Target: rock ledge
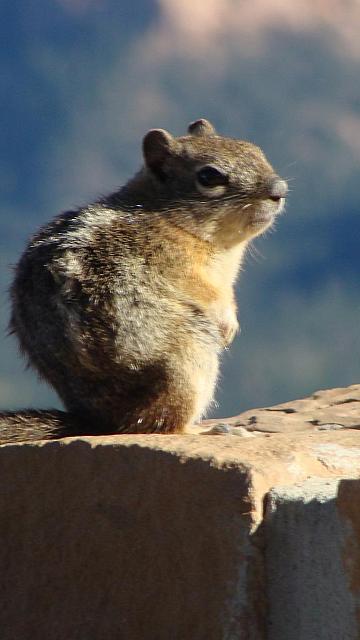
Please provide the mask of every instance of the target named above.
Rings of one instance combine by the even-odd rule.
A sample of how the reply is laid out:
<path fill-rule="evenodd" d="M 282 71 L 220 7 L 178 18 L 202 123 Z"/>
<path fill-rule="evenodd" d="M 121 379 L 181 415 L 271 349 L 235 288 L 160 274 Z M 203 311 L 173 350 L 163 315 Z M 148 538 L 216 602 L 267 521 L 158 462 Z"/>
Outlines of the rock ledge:
<path fill-rule="evenodd" d="M 215 436 L 169 436 L 153 435 L 70 438 L 59 441 L 0 446 L 0 571 L 1 577 L 0 622 L 2 640 L 44 640 L 102 640 L 106 638 L 133 640 L 258 640 L 268 638 L 272 640 L 358 640 L 360 633 L 360 384 L 348 388 L 317 392 L 309 398 L 246 413 L 224 421 L 247 430 L 255 437 Z"/>

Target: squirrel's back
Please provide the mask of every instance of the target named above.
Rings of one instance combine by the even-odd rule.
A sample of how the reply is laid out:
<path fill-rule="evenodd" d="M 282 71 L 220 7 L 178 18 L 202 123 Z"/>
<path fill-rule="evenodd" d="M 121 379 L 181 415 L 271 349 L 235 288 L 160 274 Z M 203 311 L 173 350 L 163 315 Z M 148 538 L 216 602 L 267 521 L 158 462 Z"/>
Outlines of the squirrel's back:
<path fill-rule="evenodd" d="M 145 167 L 119 191 L 87 207 L 60 215 L 33 237 L 19 262 L 11 291 L 12 305 L 11 327 L 30 363 L 57 391 L 68 412 L 25 412 L 0 414 L 0 440 L 52 438 L 67 435 L 124 432 L 180 432 L 202 416 L 212 399 L 217 376 L 219 353 L 231 340 L 237 327 L 233 286 L 243 253 L 249 240 L 269 226 L 281 208 L 287 185 L 276 176 L 260 150 L 252 144 L 217 136 L 208 121 L 201 120 L 189 126 L 189 135 L 175 139 L 163 130 L 151 130 L 143 140 Z"/>

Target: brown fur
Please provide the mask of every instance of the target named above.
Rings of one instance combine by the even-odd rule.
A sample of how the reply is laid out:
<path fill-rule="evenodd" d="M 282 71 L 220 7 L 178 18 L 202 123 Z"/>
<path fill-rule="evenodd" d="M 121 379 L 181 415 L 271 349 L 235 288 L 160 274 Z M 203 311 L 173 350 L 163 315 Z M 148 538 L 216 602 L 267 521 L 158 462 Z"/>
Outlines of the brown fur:
<path fill-rule="evenodd" d="M 61 437 L 65 435 L 134 432 L 181 432 L 200 419 L 213 399 L 220 353 L 232 340 L 237 329 L 234 284 L 248 241 L 271 225 L 284 200 L 287 185 L 278 178 L 260 150 L 252 144 L 218 136 L 210 123 L 202 119 L 189 126 L 189 135 L 177 138 L 162 130 L 149 131 L 143 142 L 145 164 L 142 170 L 119 191 L 89 206 L 59 215 L 33 237 L 19 262 L 11 292 L 12 306 L 11 327 L 30 363 L 58 392 L 68 412 L 3 412 L 0 416 L 0 440 L 7 441 Z"/>

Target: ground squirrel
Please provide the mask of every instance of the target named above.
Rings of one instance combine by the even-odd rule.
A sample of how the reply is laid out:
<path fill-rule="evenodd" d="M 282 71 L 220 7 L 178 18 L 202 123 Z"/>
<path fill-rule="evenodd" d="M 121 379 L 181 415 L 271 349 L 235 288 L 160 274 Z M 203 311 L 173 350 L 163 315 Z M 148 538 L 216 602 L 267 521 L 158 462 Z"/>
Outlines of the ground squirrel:
<path fill-rule="evenodd" d="M 250 240 L 270 226 L 283 207 L 287 183 L 278 177 L 260 149 L 251 143 L 219 136 L 207 120 L 201 119 L 190 124 L 187 135 L 175 138 L 162 129 L 150 130 L 143 139 L 144 166 L 124 187 L 88 206 L 59 215 L 32 238 L 18 264 L 11 291 L 12 309 L 10 328 L 19 340 L 21 349 L 40 376 L 54 387 L 67 410 L 0 412 L 0 442 L 59 438 L 65 436 L 122 433 L 183 433 L 200 420 L 213 398 L 220 352 L 231 342 L 238 327 L 234 294 L 234 285 L 245 250 Z"/>

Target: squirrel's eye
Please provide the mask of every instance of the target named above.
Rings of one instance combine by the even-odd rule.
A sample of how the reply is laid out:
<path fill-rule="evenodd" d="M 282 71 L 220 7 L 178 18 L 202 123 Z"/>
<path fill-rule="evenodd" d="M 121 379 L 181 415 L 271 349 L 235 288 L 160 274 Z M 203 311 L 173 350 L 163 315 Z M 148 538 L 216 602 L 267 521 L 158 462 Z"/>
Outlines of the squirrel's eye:
<path fill-rule="evenodd" d="M 197 171 L 197 179 L 200 184 L 205 187 L 209 187 L 209 188 L 228 184 L 228 179 L 227 175 L 223 173 L 215 167 L 210 166 L 206 166 Z"/>

